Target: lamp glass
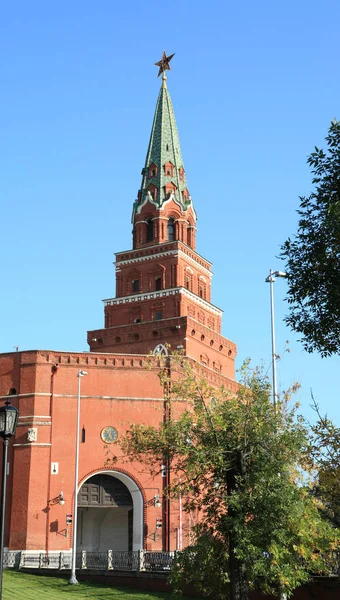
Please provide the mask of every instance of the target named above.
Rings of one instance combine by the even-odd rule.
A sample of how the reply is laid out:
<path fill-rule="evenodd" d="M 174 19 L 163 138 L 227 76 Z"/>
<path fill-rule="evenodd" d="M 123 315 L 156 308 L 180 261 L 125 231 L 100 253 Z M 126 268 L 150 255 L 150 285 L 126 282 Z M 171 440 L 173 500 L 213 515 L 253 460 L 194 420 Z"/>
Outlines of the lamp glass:
<path fill-rule="evenodd" d="M 0 409 L 0 434 L 5 431 L 6 425 L 6 416 L 5 411 L 4 411 Z"/>
<path fill-rule="evenodd" d="M 0 408 L 0 436 L 4 438 L 14 435 L 16 427 L 18 415 L 18 410 L 12 406 L 6 405 L 1 407 Z"/>

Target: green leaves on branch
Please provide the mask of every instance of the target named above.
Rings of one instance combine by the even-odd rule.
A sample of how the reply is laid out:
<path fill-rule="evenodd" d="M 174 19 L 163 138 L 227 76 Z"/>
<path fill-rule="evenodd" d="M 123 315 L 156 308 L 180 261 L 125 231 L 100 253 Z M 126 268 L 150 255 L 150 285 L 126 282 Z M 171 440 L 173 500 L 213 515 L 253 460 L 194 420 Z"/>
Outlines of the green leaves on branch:
<path fill-rule="evenodd" d="M 327 572 L 327 559 L 337 543 L 337 532 L 319 510 L 321 503 L 310 492 L 308 485 L 310 478 L 310 460 L 307 454 L 309 433 L 303 422 L 296 414 L 296 407 L 290 405 L 289 392 L 278 402 L 276 412 L 270 400 L 270 386 L 260 370 L 252 371 L 247 364 L 241 370 L 242 381 L 236 394 L 232 394 L 223 388 L 211 388 L 206 381 L 198 378 L 187 362 L 171 357 L 168 366 L 161 374 L 169 394 L 168 398 L 172 419 L 155 428 L 138 425 L 132 427 L 123 443 L 123 449 L 132 461 L 137 460 L 152 467 L 154 473 L 159 472 L 165 455 L 170 459 L 172 484 L 168 492 L 174 498 L 181 496 L 184 510 L 188 512 L 199 510 L 200 522 L 191 532 L 192 544 L 180 555 L 178 564 L 172 576 L 176 589 L 186 582 L 195 581 L 197 588 L 204 593 L 211 592 L 216 600 L 227 597 L 244 599 L 248 597 L 248 589 L 257 587 L 270 594 L 276 594 L 279 588 L 283 588 L 289 597 L 295 588 L 310 579 L 312 573 Z"/>
<path fill-rule="evenodd" d="M 340 122 L 335 120 L 331 124 L 327 138 L 327 152 L 316 147 L 307 160 L 312 170 L 314 190 L 308 197 L 300 197 L 299 219 L 298 230 L 293 239 L 288 238 L 281 248 L 281 257 L 285 262 L 285 269 L 288 275 L 288 292 L 289 314 L 286 319 L 291 328 L 302 335 L 302 341 L 306 350 L 311 352 L 316 350 L 323 356 L 339 353 L 340 349 Z"/>
<path fill-rule="evenodd" d="M 336 427 L 326 416 L 322 416 L 316 403 L 313 397 L 314 408 L 318 416 L 317 422 L 311 428 L 312 432 L 309 452 L 311 461 L 317 472 L 316 484 L 313 489 L 315 495 L 323 500 L 324 504 L 323 509 L 327 515 L 334 523 L 338 528 L 340 525 L 340 428 Z"/>

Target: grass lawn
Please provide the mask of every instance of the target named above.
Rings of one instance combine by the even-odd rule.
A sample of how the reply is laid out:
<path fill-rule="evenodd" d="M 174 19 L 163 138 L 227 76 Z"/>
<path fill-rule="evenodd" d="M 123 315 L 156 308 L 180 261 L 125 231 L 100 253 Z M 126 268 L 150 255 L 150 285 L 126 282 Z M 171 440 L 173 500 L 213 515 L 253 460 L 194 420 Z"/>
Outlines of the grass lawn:
<path fill-rule="evenodd" d="M 3 588 L 3 600 L 90 600 L 170 600 L 174 597 L 171 593 L 147 592 L 120 587 L 111 587 L 104 584 L 85 582 L 80 582 L 79 585 L 69 586 L 67 582 L 67 578 L 33 575 L 10 570 L 6 569 L 4 573 Z M 190 600 L 183 596 L 181 600 Z"/>

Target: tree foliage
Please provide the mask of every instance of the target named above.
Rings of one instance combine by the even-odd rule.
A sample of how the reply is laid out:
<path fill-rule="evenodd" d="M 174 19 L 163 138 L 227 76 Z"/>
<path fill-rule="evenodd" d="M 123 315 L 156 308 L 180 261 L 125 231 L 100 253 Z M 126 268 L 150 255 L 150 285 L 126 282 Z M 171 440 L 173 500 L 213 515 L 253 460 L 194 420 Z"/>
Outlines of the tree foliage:
<path fill-rule="evenodd" d="M 327 416 L 322 416 L 318 406 L 313 397 L 314 408 L 318 416 L 316 423 L 311 426 L 312 434 L 311 438 L 310 455 L 313 465 L 316 469 L 316 483 L 314 487 L 315 494 L 322 499 L 326 513 L 331 520 L 339 527 L 340 525 L 340 428 L 336 427 L 332 421 Z"/>
<path fill-rule="evenodd" d="M 173 376 L 175 359 L 171 359 L 170 380 L 168 368 L 162 371 L 161 377 L 167 388 L 171 384 L 170 402 L 177 417 L 162 424 L 157 428 L 133 424 L 122 444 L 123 450 L 130 460 L 140 460 L 157 473 L 166 455 L 171 465 L 172 483 L 168 493 L 175 497 L 182 496 L 184 508 L 187 512 L 199 510 L 201 516 L 199 525 L 194 528 L 195 542 L 182 553 L 171 579 L 178 590 L 184 582 L 194 582 L 200 591 L 216 598 L 248 599 L 248 589 L 256 587 L 271 595 L 283 588 L 289 597 L 296 587 L 309 579 L 312 572 L 327 571 L 325 557 L 334 546 L 337 535 L 328 522 L 322 518 L 319 509 L 320 503 L 308 490 L 306 484 L 308 461 L 305 453 L 308 443 L 308 433 L 301 419 L 296 417 L 295 408 L 289 408 L 288 396 L 278 403 L 276 412 L 270 401 L 270 388 L 267 380 L 258 370 L 251 372 L 246 365 L 242 371 L 242 381 L 237 393 L 232 395 L 224 389 L 211 388 L 204 379 L 198 379 L 186 361 L 181 361 L 180 372 Z"/>
<path fill-rule="evenodd" d="M 285 260 L 288 279 L 288 292 L 289 314 L 285 321 L 297 332 L 302 334 L 302 341 L 306 350 L 310 352 L 317 350 L 323 356 L 339 353 L 340 347 L 340 122 L 335 120 L 331 124 L 326 140 L 327 144 L 326 152 L 316 147 L 307 160 L 312 172 L 315 189 L 308 197 L 300 197 L 299 220 L 297 233 L 293 239 L 288 238 L 281 248 L 281 257 Z"/>

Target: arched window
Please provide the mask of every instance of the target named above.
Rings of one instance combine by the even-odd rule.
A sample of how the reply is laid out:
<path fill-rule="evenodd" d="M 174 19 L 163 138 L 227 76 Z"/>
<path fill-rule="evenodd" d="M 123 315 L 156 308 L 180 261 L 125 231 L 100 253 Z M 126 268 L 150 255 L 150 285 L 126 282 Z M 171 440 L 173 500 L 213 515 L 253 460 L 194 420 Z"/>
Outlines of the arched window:
<path fill-rule="evenodd" d="M 189 223 L 187 225 L 187 245 L 191 247 L 192 247 L 192 229 Z"/>
<path fill-rule="evenodd" d="M 162 279 L 161 277 L 157 277 L 155 280 L 155 290 L 158 291 L 162 289 Z"/>
<path fill-rule="evenodd" d="M 206 295 L 207 291 L 206 281 L 204 277 L 202 276 L 200 276 L 198 282 L 198 293 L 201 298 L 206 299 Z"/>
<path fill-rule="evenodd" d="M 168 241 L 174 241 L 175 237 L 175 223 L 173 218 L 170 218 L 168 221 L 168 227 L 167 225 L 168 235 Z"/>
<path fill-rule="evenodd" d="M 147 242 L 149 242 L 153 241 L 153 222 L 151 218 L 148 218 L 146 222 L 147 226 L 146 239 Z"/>

